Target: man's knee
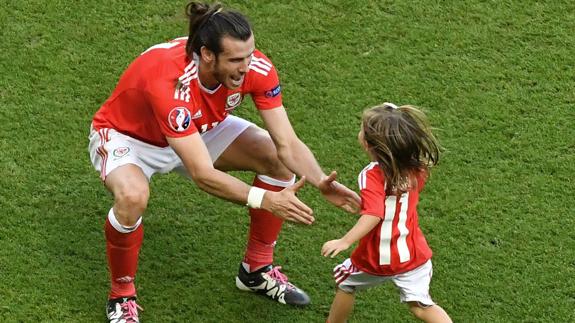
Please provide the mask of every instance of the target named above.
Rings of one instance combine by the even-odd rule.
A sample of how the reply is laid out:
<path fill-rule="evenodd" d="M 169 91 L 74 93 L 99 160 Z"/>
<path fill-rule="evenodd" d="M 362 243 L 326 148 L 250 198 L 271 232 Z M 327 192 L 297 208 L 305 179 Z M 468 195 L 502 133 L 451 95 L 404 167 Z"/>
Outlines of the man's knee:
<path fill-rule="evenodd" d="M 149 189 L 147 185 L 139 185 L 141 186 L 125 187 L 121 188 L 114 192 L 115 198 L 115 214 L 119 222 L 123 225 L 133 225 L 143 213 L 146 209 L 149 196 Z"/>
<path fill-rule="evenodd" d="M 113 170 L 107 177 L 105 181 L 106 187 L 114 194 L 114 213 L 117 219 L 122 225 L 129 226 L 134 225 L 139 218 L 146 209 L 149 196 L 149 182 L 145 175 L 139 167 L 131 164 L 127 164 Z"/>
<path fill-rule="evenodd" d="M 115 195 L 117 203 L 121 204 L 126 207 L 137 209 L 145 210 L 149 196 L 149 191 L 147 186 L 142 187 L 133 187 L 125 189 L 119 190 Z"/>

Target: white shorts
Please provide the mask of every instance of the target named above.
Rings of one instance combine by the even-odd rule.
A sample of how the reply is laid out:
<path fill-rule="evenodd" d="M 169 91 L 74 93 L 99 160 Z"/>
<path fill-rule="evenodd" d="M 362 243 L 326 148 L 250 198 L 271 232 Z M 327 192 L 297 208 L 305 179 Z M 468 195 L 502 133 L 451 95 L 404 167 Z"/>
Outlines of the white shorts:
<path fill-rule="evenodd" d="M 176 169 L 180 170 L 184 169 L 181 160 L 172 148 L 168 146 L 163 148 L 151 145 L 111 129 L 100 129 L 96 132 L 92 127 L 89 138 L 89 151 L 91 161 L 96 170 L 100 172 L 103 181 L 111 171 L 122 165 L 133 164 L 141 168 L 148 180 L 156 173 L 166 173 Z M 230 115 L 214 128 L 200 135 L 201 136 L 209 152 L 212 161 L 216 160 L 241 133 L 254 124 L 241 118 Z"/>
<path fill-rule="evenodd" d="M 429 293 L 429 287 L 432 275 L 432 264 L 431 260 L 418 267 L 413 270 L 400 274 L 392 276 L 378 276 L 366 273 L 356 268 L 349 258 L 334 268 L 334 277 L 339 288 L 344 291 L 349 293 L 362 290 L 379 285 L 387 281 L 391 281 L 400 290 L 400 302 L 418 302 L 425 306 L 430 306 L 435 304 L 432 300 Z"/>

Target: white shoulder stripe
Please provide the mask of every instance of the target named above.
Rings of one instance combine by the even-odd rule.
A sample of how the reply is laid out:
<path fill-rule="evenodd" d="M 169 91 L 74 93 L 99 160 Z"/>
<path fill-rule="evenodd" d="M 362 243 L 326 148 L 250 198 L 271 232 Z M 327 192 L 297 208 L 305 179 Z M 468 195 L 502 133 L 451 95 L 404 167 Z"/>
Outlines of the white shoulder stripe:
<path fill-rule="evenodd" d="M 265 75 L 263 76 L 267 76 L 268 75 L 268 71 L 263 70 L 255 66 L 251 65 L 250 64 L 249 69 L 250 69 L 256 72 Z"/>
<path fill-rule="evenodd" d="M 259 58 L 254 56 L 252 56 L 252 60 L 253 62 L 257 62 L 267 66 L 270 68 L 272 67 L 272 64 L 263 58 Z"/>
<path fill-rule="evenodd" d="M 191 94 L 190 93 L 189 82 L 193 79 L 197 78 L 197 75 L 194 75 L 185 81 L 187 81 L 187 83 L 181 83 L 177 84 L 174 93 L 174 99 L 183 101 L 188 102 L 190 101 Z"/>
<path fill-rule="evenodd" d="M 185 74 L 180 77 L 179 80 L 182 84 L 187 85 L 189 85 L 189 83 L 192 79 L 197 78 L 197 73 L 195 69 Z"/>
<path fill-rule="evenodd" d="M 195 61 L 193 60 L 185 67 L 184 72 L 186 73 L 191 69 L 195 67 Z"/>
<path fill-rule="evenodd" d="M 198 78 L 197 67 L 193 60 L 185 67 L 184 72 L 178 79 L 178 84 L 176 86 L 174 93 L 174 99 L 184 101 L 189 102 L 191 97 L 189 85 L 192 80 Z"/>
<path fill-rule="evenodd" d="M 271 67 L 267 65 L 260 63 L 261 62 L 252 61 L 250 64 L 250 66 L 255 66 L 259 68 L 264 70 L 269 71 L 271 70 Z"/>
<path fill-rule="evenodd" d="M 175 100 L 179 100 L 187 102 L 191 101 L 190 100 L 191 95 L 190 94 L 190 88 L 187 86 L 185 86 L 180 89 L 176 88 L 175 92 L 174 93 L 174 98 Z"/>
<path fill-rule="evenodd" d="M 366 188 L 367 184 L 367 172 L 379 164 L 376 162 L 372 162 L 366 166 L 361 172 L 358 177 L 358 185 L 360 190 L 362 190 Z"/>
<path fill-rule="evenodd" d="M 192 74 L 194 75 L 191 75 L 187 78 L 181 81 L 181 83 L 185 86 L 189 86 L 189 85 L 191 81 L 192 80 L 197 78 L 197 74 Z"/>

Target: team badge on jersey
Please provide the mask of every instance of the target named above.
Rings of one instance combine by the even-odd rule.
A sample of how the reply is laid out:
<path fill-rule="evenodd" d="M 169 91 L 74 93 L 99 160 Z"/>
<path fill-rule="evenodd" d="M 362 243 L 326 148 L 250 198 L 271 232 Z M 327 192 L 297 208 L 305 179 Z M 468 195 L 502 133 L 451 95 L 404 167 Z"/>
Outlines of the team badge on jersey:
<path fill-rule="evenodd" d="M 281 93 L 281 86 L 279 83 L 277 86 L 272 89 L 265 92 L 265 97 L 269 98 L 274 97 L 275 97 Z"/>
<path fill-rule="evenodd" d="M 189 128 L 191 121 L 191 113 L 187 108 L 183 107 L 177 107 L 173 109 L 169 112 L 168 120 L 169 124 L 172 129 L 178 132 L 182 132 Z"/>
<path fill-rule="evenodd" d="M 242 99 L 241 93 L 239 91 L 228 96 L 226 102 L 226 110 L 230 110 L 235 108 L 241 103 Z"/>
<path fill-rule="evenodd" d="M 130 148 L 128 147 L 119 147 L 113 150 L 113 156 L 120 158 L 126 155 L 130 150 Z"/>

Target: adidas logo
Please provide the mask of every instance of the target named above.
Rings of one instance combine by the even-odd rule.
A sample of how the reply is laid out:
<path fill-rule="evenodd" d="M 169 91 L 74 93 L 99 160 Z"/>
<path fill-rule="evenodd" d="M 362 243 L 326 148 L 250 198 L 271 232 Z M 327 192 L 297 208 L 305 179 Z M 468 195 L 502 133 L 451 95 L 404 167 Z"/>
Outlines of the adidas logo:
<path fill-rule="evenodd" d="M 197 119 L 202 117 L 202 112 L 203 111 L 199 110 L 192 116 L 192 119 Z"/>
<path fill-rule="evenodd" d="M 117 278 L 115 281 L 119 283 L 129 283 L 133 281 L 134 279 L 133 277 L 129 276 L 122 276 L 124 277 Z"/>

